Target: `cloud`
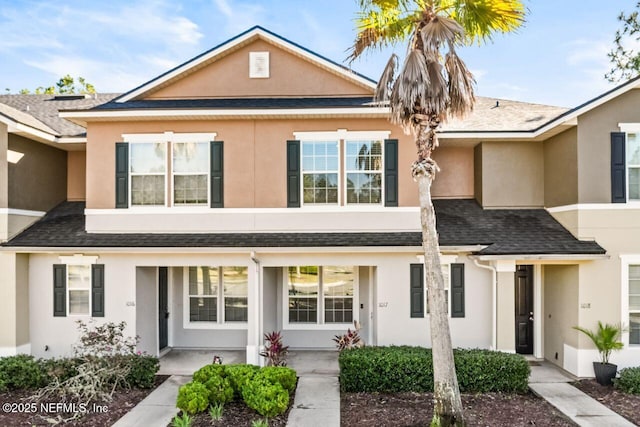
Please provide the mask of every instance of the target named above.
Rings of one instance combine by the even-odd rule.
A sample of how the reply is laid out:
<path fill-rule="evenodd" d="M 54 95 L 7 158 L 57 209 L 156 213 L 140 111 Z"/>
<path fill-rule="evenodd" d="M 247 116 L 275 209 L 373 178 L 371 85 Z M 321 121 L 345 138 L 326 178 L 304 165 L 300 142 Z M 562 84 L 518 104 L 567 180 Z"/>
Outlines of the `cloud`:
<path fill-rule="evenodd" d="M 224 24 L 226 32 L 231 36 L 246 30 L 254 25 L 264 19 L 267 14 L 267 10 L 259 3 L 254 3 L 235 1 L 231 4 L 229 0 L 213 0 L 217 9 L 224 17 Z"/>

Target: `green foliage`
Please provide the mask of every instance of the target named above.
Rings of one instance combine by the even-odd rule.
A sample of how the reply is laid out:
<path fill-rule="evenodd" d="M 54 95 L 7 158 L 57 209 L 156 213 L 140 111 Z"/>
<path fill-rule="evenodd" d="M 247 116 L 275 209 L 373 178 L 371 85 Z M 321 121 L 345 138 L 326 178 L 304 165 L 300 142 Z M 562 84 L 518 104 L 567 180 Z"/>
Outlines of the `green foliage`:
<path fill-rule="evenodd" d="M 9 389 L 13 390 L 22 389 L 32 389 L 42 387 L 46 382 L 47 378 L 40 361 L 36 360 L 33 356 L 21 354 L 19 355 L 0 358 L 0 389 Z"/>
<path fill-rule="evenodd" d="M 605 74 L 605 78 L 611 82 L 618 82 L 630 79 L 638 75 L 640 71 L 640 52 L 634 49 L 640 39 L 640 23 L 638 20 L 638 9 L 640 9 L 640 2 L 636 3 L 636 10 L 630 13 L 621 12 L 617 18 L 622 25 L 622 27 L 616 31 L 614 39 L 614 47 L 607 55 L 612 65 L 611 70 Z"/>
<path fill-rule="evenodd" d="M 226 374 L 233 389 L 236 397 L 241 398 L 243 395 L 243 389 L 251 380 L 259 370 L 258 366 L 245 364 L 237 364 L 235 365 L 226 365 L 225 370 Z"/>
<path fill-rule="evenodd" d="M 285 412 L 289 404 L 289 393 L 278 383 L 273 383 L 263 378 L 253 378 L 243 389 L 242 395 L 245 402 L 248 406 L 256 411 L 261 415 L 267 417 L 274 417 Z"/>
<path fill-rule="evenodd" d="M 129 367 L 129 371 L 125 378 L 130 387 L 139 388 L 152 388 L 155 383 L 155 376 L 159 368 L 159 361 L 157 357 L 144 354 L 138 355 L 123 356 L 123 362 Z"/>
<path fill-rule="evenodd" d="M 624 346 L 620 340 L 623 329 L 621 325 L 605 324 L 598 320 L 598 328 L 595 332 L 575 325 L 573 328 L 587 335 L 592 341 L 600 353 L 601 363 L 609 363 L 610 354 L 616 350 L 621 350 Z"/>
<path fill-rule="evenodd" d="M 206 386 L 198 382 L 190 382 L 180 387 L 178 394 L 176 406 L 184 412 L 191 414 L 196 414 L 205 411 L 209 404 L 209 391 Z"/>
<path fill-rule="evenodd" d="M 226 377 L 225 365 L 215 364 L 209 364 L 211 365 L 206 365 L 195 372 L 193 376 L 193 380 L 200 382 L 204 384 L 212 377 Z"/>
<path fill-rule="evenodd" d="M 258 372 L 254 378 L 256 380 L 265 380 L 275 384 L 278 383 L 290 394 L 295 390 L 297 379 L 296 371 L 290 368 L 279 366 L 272 366 L 268 367 L 264 367 Z"/>
<path fill-rule="evenodd" d="M 431 349 L 404 346 L 400 347 L 364 347 L 342 351 L 339 356 L 340 374 L 340 382 L 342 390 L 348 392 L 433 392 L 433 370 Z M 518 355 L 482 350 L 459 350 L 454 350 L 454 357 L 460 390 L 468 392 L 526 392 L 528 382 L 529 368 L 525 359 Z"/>
<path fill-rule="evenodd" d="M 215 422 L 220 420 L 221 419 L 223 414 L 224 404 L 222 403 L 215 403 L 210 406 L 209 413 L 211 420 Z"/>
<path fill-rule="evenodd" d="M 211 376 L 204 384 L 209 391 L 209 401 L 213 404 L 224 404 L 233 400 L 234 396 L 234 390 L 231 385 L 229 380 L 221 376 Z"/>
<path fill-rule="evenodd" d="M 181 415 L 177 415 L 173 418 L 171 426 L 174 427 L 190 427 L 192 423 L 192 419 L 190 417 L 187 413 L 183 412 Z"/>
<path fill-rule="evenodd" d="M 631 394 L 636 394 L 640 395 L 640 367 L 635 367 L 631 368 L 626 368 L 619 371 L 620 376 L 618 379 L 614 379 L 614 387 L 626 393 Z"/>
<path fill-rule="evenodd" d="M 251 423 L 251 427 L 269 427 L 268 420 L 266 419 L 261 419 L 259 420 L 253 420 Z"/>
<path fill-rule="evenodd" d="M 126 322 L 123 321 L 119 323 L 109 322 L 98 325 L 92 321 L 88 323 L 81 321 L 77 321 L 77 327 L 80 335 L 78 344 L 75 345 L 74 350 L 77 356 L 102 357 L 106 357 L 118 355 L 132 355 L 136 354 L 136 347 L 140 337 L 125 336 Z"/>
<path fill-rule="evenodd" d="M 264 338 L 266 342 L 265 350 L 259 355 L 266 358 L 268 366 L 286 366 L 289 347 L 284 345 L 281 332 L 277 331 L 272 331 L 274 332 L 264 334 Z"/>

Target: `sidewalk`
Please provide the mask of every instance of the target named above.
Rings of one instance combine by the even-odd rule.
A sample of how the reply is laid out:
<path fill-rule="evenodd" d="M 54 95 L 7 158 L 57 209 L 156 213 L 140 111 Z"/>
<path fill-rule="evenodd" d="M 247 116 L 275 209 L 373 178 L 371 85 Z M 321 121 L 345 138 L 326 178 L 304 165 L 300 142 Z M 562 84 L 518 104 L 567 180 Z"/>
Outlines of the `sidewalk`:
<path fill-rule="evenodd" d="M 574 380 L 550 363 L 546 362 L 539 362 L 539 366 L 531 366 L 531 373 L 529 381 L 529 387 L 535 394 L 543 398 L 580 426 L 589 427 L 633 427 L 633 424 L 568 383 Z"/>

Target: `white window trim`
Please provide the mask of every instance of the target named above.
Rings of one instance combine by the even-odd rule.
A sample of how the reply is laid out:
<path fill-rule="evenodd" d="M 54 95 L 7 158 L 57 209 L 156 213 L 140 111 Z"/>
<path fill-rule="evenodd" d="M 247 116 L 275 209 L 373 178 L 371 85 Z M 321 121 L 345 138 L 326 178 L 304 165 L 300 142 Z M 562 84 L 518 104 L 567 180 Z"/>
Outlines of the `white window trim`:
<path fill-rule="evenodd" d="M 384 138 L 380 139 L 372 139 L 368 138 L 364 139 L 356 138 L 350 135 L 350 137 L 343 140 L 344 141 L 343 148 L 343 157 L 345 160 L 344 170 L 343 189 L 345 197 L 344 204 L 345 207 L 362 206 L 384 206 L 385 196 L 384 174 L 385 168 L 384 142 Z M 366 171 L 358 171 L 349 169 L 346 163 L 347 153 L 347 146 L 348 142 L 352 142 L 369 141 L 373 142 L 378 140 L 382 141 L 381 152 L 381 156 L 382 162 L 380 171 L 375 173 L 379 173 L 381 178 L 381 197 L 379 203 L 348 203 L 347 198 L 347 174 L 350 173 L 366 174 Z"/>
<path fill-rule="evenodd" d="M 206 142 L 207 162 L 207 170 L 205 171 L 207 187 L 207 193 L 206 191 L 207 198 L 205 203 L 197 204 L 176 204 L 175 197 L 175 176 L 195 176 L 204 175 L 201 173 L 190 172 L 182 173 L 176 173 L 174 166 L 174 143 L 187 143 L 191 142 L 196 143 L 204 143 L 205 141 L 190 141 L 186 142 L 182 141 L 173 141 L 171 145 L 170 161 L 171 167 L 171 207 L 183 207 L 187 208 L 196 207 L 210 207 L 211 201 L 211 148 L 208 140 Z"/>
<path fill-rule="evenodd" d="M 640 254 L 620 255 L 621 263 L 621 303 L 620 324 L 629 327 L 629 316 L 630 312 L 629 303 L 629 265 L 640 265 Z M 622 341 L 626 348 L 640 350 L 640 344 L 630 344 L 629 339 L 630 334 L 628 328 L 622 332 Z"/>
<path fill-rule="evenodd" d="M 620 123 L 618 124 L 620 131 L 625 133 L 625 185 L 626 203 L 632 204 L 636 204 L 640 205 L 640 199 L 629 199 L 629 178 L 630 166 L 627 162 L 626 156 L 626 152 L 628 141 L 628 134 L 632 133 L 637 135 L 637 138 L 640 139 L 640 123 Z M 636 169 L 640 169 L 640 165 L 633 165 L 632 167 Z"/>
<path fill-rule="evenodd" d="M 66 264 L 65 272 L 66 274 L 65 280 L 66 280 L 66 293 L 65 297 L 66 299 L 66 313 L 68 317 L 92 317 L 92 290 L 93 272 L 90 264 L 86 263 L 76 264 L 77 263 Z M 69 286 L 70 280 L 69 281 L 70 267 L 74 266 L 89 267 L 89 284 L 87 288 L 77 288 L 71 289 L 70 284 Z M 73 291 L 84 291 L 88 291 L 88 308 L 87 313 L 70 313 L 70 293 Z"/>
<path fill-rule="evenodd" d="M 134 209 L 141 208 L 161 208 L 169 206 L 168 187 L 169 189 L 169 174 L 167 168 L 167 158 L 168 152 L 171 148 L 170 143 L 157 139 L 154 141 L 140 141 L 130 142 L 127 148 L 128 148 L 128 203 L 129 207 Z M 164 165 L 165 169 L 163 173 L 132 173 L 131 168 L 131 161 L 132 157 L 131 153 L 132 149 L 135 144 L 149 144 L 152 143 L 164 144 L 165 150 L 165 160 Z M 164 204 L 160 205 L 133 205 L 132 200 L 132 196 L 133 176 L 158 176 L 160 175 L 164 175 Z"/>
<path fill-rule="evenodd" d="M 300 199 L 302 207 L 310 208 L 310 207 L 322 209 L 340 207 L 341 206 L 340 202 L 342 197 L 340 181 L 341 176 L 342 162 L 340 154 L 340 140 L 327 139 L 329 140 L 300 140 L 300 162 L 301 160 L 300 171 L 301 182 L 300 189 Z M 305 172 L 302 167 L 303 157 L 303 146 L 305 142 L 335 142 L 337 146 L 338 158 L 338 166 L 337 170 L 318 171 L 308 172 L 305 174 L 309 175 L 326 173 L 327 174 L 331 174 L 335 173 L 337 176 L 337 199 L 336 203 L 328 203 L 324 204 L 320 203 L 313 203 L 305 204 L 304 199 L 304 180 Z"/>
<path fill-rule="evenodd" d="M 200 266 L 185 266 L 183 269 L 183 329 L 217 329 L 244 330 L 248 329 L 248 322 L 226 322 L 224 319 L 224 288 L 222 278 L 222 268 L 232 266 L 207 266 L 211 268 L 219 268 L 219 278 L 217 300 L 217 322 L 205 321 L 190 321 L 190 306 L 189 283 L 189 267 L 202 267 Z M 249 303 L 249 288 L 250 284 L 248 282 L 247 293 L 247 300 Z M 250 268 L 244 265 L 236 265 L 240 267 Z"/>
<path fill-rule="evenodd" d="M 324 323 L 324 297 L 322 283 L 319 283 L 318 296 L 318 318 L 317 323 L 290 323 L 289 318 L 288 271 L 288 267 L 294 267 L 298 265 L 291 265 L 282 268 L 283 274 L 282 286 L 283 330 L 345 330 L 348 328 L 353 328 L 354 322 L 359 320 L 359 267 L 353 264 L 354 272 L 353 316 L 353 321 L 345 323 Z M 318 265 L 318 267 L 332 266 L 327 264 Z M 310 264 L 299 265 L 305 266 Z"/>
<path fill-rule="evenodd" d="M 440 261 L 441 267 L 448 266 L 448 282 L 444 284 L 447 292 L 447 301 L 448 305 L 447 310 L 448 318 L 452 320 L 451 313 L 452 315 L 451 305 L 452 301 L 451 294 L 451 264 L 456 263 L 458 255 L 446 255 L 440 254 Z M 423 277 L 424 295 L 424 310 L 425 316 L 430 316 L 429 308 L 428 303 L 428 289 L 426 280 L 427 278 L 426 271 Z M 419 263 L 424 264 L 424 255 L 419 255 L 417 256 Z"/>
<path fill-rule="evenodd" d="M 66 317 L 92 317 L 92 291 L 93 271 L 90 267 L 89 273 L 90 275 L 89 286 L 89 309 L 87 314 L 70 314 L 69 309 L 70 300 L 69 293 L 70 290 L 69 285 L 69 266 L 90 266 L 97 263 L 99 258 L 98 256 L 91 256 L 80 254 L 76 254 L 69 256 L 59 256 L 58 258 L 60 263 L 66 265 L 65 272 L 65 288 L 66 310 Z"/>

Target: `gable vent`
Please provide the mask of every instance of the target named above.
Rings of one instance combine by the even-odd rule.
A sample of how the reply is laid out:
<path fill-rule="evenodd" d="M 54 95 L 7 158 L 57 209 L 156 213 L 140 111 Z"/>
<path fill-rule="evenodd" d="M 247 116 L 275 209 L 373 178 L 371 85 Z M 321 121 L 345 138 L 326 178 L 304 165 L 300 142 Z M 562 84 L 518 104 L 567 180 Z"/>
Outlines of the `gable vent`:
<path fill-rule="evenodd" d="M 249 52 L 249 78 L 269 78 L 269 52 Z"/>

